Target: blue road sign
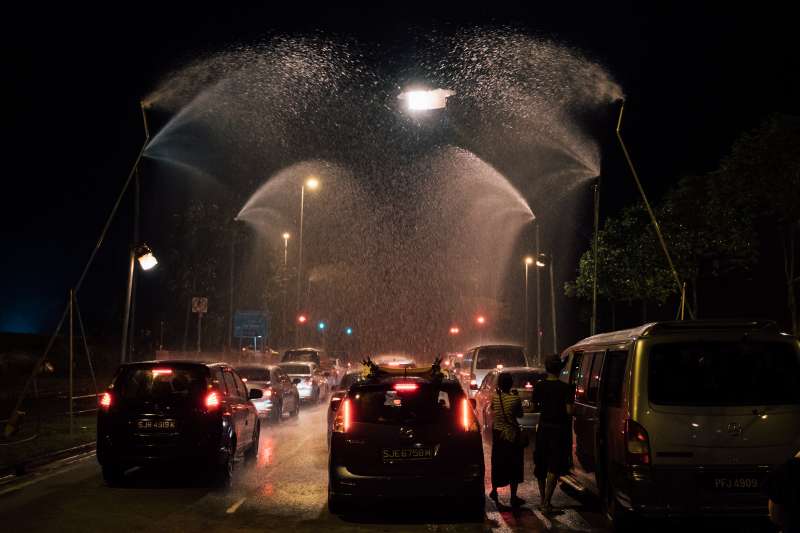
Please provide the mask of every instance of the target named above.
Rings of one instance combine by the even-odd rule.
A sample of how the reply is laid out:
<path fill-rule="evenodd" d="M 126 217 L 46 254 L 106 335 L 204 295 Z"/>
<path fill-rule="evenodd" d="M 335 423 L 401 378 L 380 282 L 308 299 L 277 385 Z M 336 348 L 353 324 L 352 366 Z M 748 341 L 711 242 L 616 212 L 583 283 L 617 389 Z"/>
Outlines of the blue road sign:
<path fill-rule="evenodd" d="M 234 337 L 241 338 L 248 338 L 257 337 L 268 338 L 269 326 L 268 316 L 263 311 L 257 311 L 237 310 L 234 315 Z"/>

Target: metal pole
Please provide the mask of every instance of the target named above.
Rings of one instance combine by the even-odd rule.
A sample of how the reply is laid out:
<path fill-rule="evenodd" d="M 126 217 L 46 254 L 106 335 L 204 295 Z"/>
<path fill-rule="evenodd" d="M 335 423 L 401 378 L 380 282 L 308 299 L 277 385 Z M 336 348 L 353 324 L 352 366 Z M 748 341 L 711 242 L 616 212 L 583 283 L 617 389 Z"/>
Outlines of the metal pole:
<path fill-rule="evenodd" d="M 200 353 L 201 351 L 201 335 L 202 317 L 203 313 L 198 311 L 197 339 L 197 352 Z"/>
<path fill-rule="evenodd" d="M 530 347 L 529 338 L 529 305 L 528 276 L 529 266 L 527 261 L 525 261 L 524 268 L 524 327 L 525 351 L 529 354 Z"/>
<path fill-rule="evenodd" d="M 284 238 L 284 257 L 282 283 L 282 298 L 283 302 L 282 309 L 282 319 L 281 342 L 286 343 L 287 341 L 287 330 L 288 308 L 287 297 L 288 267 L 288 238 Z"/>
<path fill-rule="evenodd" d="M 662 234 L 659 224 L 648 200 L 639 178 L 623 140 L 620 132 L 622 119 L 624 108 L 624 100 L 620 109 L 616 130 L 616 134 L 621 146 L 627 162 L 643 201 L 658 239 L 667 261 L 674 280 L 679 293 L 683 290 L 683 284 L 673 262 Z M 691 319 L 694 319 L 693 310 L 689 306 L 688 311 Z"/>
<path fill-rule="evenodd" d="M 130 324 L 128 328 L 129 333 L 127 350 L 128 358 L 133 361 L 135 353 L 136 331 L 135 321 L 137 305 L 137 271 L 134 266 L 131 291 L 130 314 Z M 134 184 L 134 211 L 133 246 L 138 246 L 140 242 L 140 175 L 137 167 Z"/>
<path fill-rule="evenodd" d="M 74 416 L 73 409 L 74 387 L 74 289 L 70 289 L 69 294 L 69 400 L 69 433 L 71 437 L 73 434 Z"/>
<path fill-rule="evenodd" d="M 552 253 L 549 259 L 550 294 L 552 325 L 553 347 L 553 353 L 558 354 L 557 329 L 557 321 L 555 297 L 553 258 Z"/>
<path fill-rule="evenodd" d="M 125 298 L 122 332 L 121 351 L 120 363 L 123 364 L 127 361 L 128 335 L 131 305 L 133 282 L 135 267 L 135 251 L 134 247 L 131 247 L 129 257 L 129 264 Z"/>
<path fill-rule="evenodd" d="M 235 261 L 235 240 L 236 236 L 235 225 L 232 231 L 230 254 L 230 268 L 229 291 L 229 312 L 228 329 L 226 343 L 226 351 L 231 352 L 231 341 L 233 333 L 234 296 Z"/>
<path fill-rule="evenodd" d="M 540 267 L 537 265 L 540 260 L 539 224 L 537 220 L 536 225 L 535 241 L 536 249 L 536 329 L 537 351 L 537 361 L 538 365 L 542 365 L 541 342 L 541 309 L 540 286 Z"/>
<path fill-rule="evenodd" d="M 305 182 L 301 187 L 300 217 L 299 224 L 298 260 L 297 279 L 296 310 L 296 314 L 299 315 L 301 308 L 302 275 L 303 234 L 304 201 Z M 298 326 L 295 331 L 295 345 L 300 346 L 300 327 Z"/>
<path fill-rule="evenodd" d="M 597 282 L 598 260 L 599 217 L 600 188 L 599 177 L 597 182 L 594 186 L 594 215 L 593 226 L 594 232 L 592 250 L 593 265 L 592 282 L 592 311 L 590 325 L 590 334 L 595 336 L 597 329 Z"/>

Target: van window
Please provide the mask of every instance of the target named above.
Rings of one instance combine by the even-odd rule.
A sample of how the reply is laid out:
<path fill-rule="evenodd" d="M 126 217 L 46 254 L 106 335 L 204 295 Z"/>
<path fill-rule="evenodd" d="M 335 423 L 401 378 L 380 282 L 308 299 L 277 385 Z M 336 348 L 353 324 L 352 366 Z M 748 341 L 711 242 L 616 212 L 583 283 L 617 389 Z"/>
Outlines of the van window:
<path fill-rule="evenodd" d="M 626 351 L 608 351 L 605 358 L 604 385 L 603 404 L 612 407 L 621 407 L 622 405 L 624 383 L 628 352 Z"/>
<path fill-rule="evenodd" d="M 579 363 L 581 364 L 578 368 L 575 381 L 577 385 L 576 390 L 576 400 L 583 402 L 586 402 L 586 394 L 588 389 L 592 363 L 593 359 L 593 353 L 583 353 Z"/>
<path fill-rule="evenodd" d="M 654 345 L 649 352 L 649 397 L 651 403 L 666 405 L 755 405 L 800 404 L 800 365 L 796 348 L 788 343 L 746 341 L 732 342 L 700 342 L 666 343 Z"/>
<path fill-rule="evenodd" d="M 586 403 L 595 404 L 598 402 L 600 383 L 601 383 L 601 373 L 604 357 L 604 352 L 598 352 L 592 355 L 594 355 L 589 378 L 588 385 L 586 388 Z"/>
<path fill-rule="evenodd" d="M 495 368 L 499 365 L 506 367 L 522 367 L 527 366 L 524 354 L 521 347 L 507 346 L 493 347 L 482 348 L 478 350 L 477 359 L 475 366 L 476 369 L 484 369 Z"/>
<path fill-rule="evenodd" d="M 569 383 L 574 385 L 579 381 L 581 365 L 583 358 L 583 352 L 576 352 L 573 357 L 571 366 L 568 370 L 569 374 Z"/>

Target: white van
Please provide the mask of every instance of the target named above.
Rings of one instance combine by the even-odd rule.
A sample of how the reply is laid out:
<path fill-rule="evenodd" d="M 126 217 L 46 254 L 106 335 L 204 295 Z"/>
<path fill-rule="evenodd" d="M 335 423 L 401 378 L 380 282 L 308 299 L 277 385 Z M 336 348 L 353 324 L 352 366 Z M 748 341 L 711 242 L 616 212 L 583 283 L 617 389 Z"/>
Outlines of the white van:
<path fill-rule="evenodd" d="M 597 335 L 580 341 L 562 353 L 566 363 L 561 378 L 576 387 L 573 472 L 563 480 L 598 492 L 612 520 L 622 525 L 635 515 L 730 514 L 750 515 L 767 513 L 767 501 L 763 486 L 768 472 L 800 451 L 800 343 L 794 337 L 778 332 L 773 323 L 753 321 L 689 321 L 652 323 L 637 328 Z"/>
<path fill-rule="evenodd" d="M 517 345 L 484 345 L 467 350 L 456 368 L 462 385 L 469 398 L 474 398 L 480 385 L 488 373 L 492 370 L 508 367 L 529 367 L 527 358 L 522 347 Z"/>

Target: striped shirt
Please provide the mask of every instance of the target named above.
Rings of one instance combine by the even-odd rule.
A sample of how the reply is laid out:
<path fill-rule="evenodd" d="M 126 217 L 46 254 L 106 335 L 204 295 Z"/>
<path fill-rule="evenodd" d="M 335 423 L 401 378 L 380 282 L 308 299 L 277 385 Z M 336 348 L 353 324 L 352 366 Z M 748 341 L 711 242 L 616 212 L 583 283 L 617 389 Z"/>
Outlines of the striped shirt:
<path fill-rule="evenodd" d="M 503 434 L 504 438 L 509 441 L 514 441 L 519 426 L 516 417 L 522 416 L 522 405 L 521 400 L 518 395 L 509 393 L 502 393 L 494 392 L 492 399 L 493 429 Z"/>

